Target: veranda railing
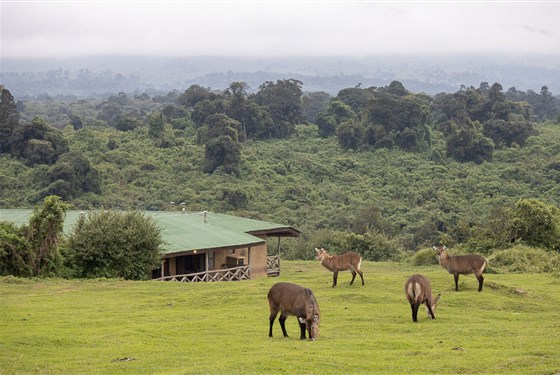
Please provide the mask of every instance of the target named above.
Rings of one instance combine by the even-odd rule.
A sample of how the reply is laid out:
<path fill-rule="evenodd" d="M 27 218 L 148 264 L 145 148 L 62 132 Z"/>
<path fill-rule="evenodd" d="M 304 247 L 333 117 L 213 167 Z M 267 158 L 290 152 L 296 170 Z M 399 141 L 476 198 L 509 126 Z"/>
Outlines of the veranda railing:
<path fill-rule="evenodd" d="M 250 265 L 242 266 L 224 269 L 194 273 L 179 275 L 166 276 L 162 278 L 154 279 L 157 280 L 187 282 L 203 282 L 226 281 L 237 281 L 250 279 Z"/>

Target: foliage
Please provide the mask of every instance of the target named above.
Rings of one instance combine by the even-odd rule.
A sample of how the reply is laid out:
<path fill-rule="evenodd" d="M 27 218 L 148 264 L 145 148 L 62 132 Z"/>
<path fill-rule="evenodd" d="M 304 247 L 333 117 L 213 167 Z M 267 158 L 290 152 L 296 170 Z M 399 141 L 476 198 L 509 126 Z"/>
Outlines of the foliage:
<path fill-rule="evenodd" d="M 161 210 L 173 209 L 168 202 L 185 202 L 188 210 L 215 210 L 293 225 L 308 238 L 323 230 L 365 234 L 368 230 L 381 233 L 409 250 L 416 250 L 443 241 L 450 246 L 468 243 L 468 250 L 488 253 L 511 246 L 513 235 L 509 211 L 520 198 L 534 197 L 547 204 L 558 206 L 560 128 L 552 122 L 534 123 L 534 104 L 522 103 L 520 91 L 514 100 L 497 85 L 481 84 L 480 88 L 463 88 L 455 94 L 444 94 L 431 98 L 424 94 L 412 94 L 397 82 L 384 87 L 342 89 L 334 100 L 344 104 L 335 107 L 356 116 L 340 127 L 358 126 L 357 138 L 349 131 L 348 150 L 340 146 L 338 137 L 332 137 L 334 114 L 317 114 L 328 126 L 292 124 L 275 116 L 264 100 L 281 100 L 285 87 L 293 109 L 298 107 L 298 82 L 269 83 L 260 95 L 247 93 L 247 85 L 235 81 L 223 92 L 214 90 L 187 105 L 179 104 L 180 91 L 172 91 L 163 96 L 115 94 L 109 97 L 81 99 L 26 99 L 21 119 L 28 124 L 36 117 L 42 117 L 62 132 L 74 157 L 63 152 L 54 165 L 34 164 L 11 154 L 0 154 L 0 204 L 4 207 L 31 207 L 49 193 L 64 196 L 76 209 L 107 208 Z M 127 132 L 116 131 L 114 121 L 120 115 L 132 116 L 139 126 Z M 164 132 L 156 140 L 150 134 L 151 118 L 159 128 L 163 119 Z M 72 115 L 80 116 L 84 126 L 77 131 L 70 125 Z M 288 253 L 303 257 L 308 254 L 290 242 Z M 502 138 L 494 150 L 490 133 Z M 514 123 L 519 123 L 524 141 L 511 135 L 518 134 Z M 504 209 L 504 215 L 493 217 L 492 210 L 497 207 Z M 88 161 L 91 168 L 91 179 L 82 174 Z M 526 139 L 526 120 L 535 130 Z M 377 120 L 369 124 L 366 114 Z M 209 124 L 219 125 L 210 133 Z M 449 144 L 455 145 L 447 158 Z M 413 119 L 404 118 L 407 111 Z M 396 130 L 386 133 L 394 125 Z"/>
<path fill-rule="evenodd" d="M 337 136 L 339 145 L 345 150 L 359 150 L 363 145 L 365 129 L 364 129 L 363 125 L 353 120 L 349 120 L 337 126 Z"/>
<path fill-rule="evenodd" d="M 432 248 L 423 248 L 414 253 L 408 260 L 412 265 L 417 266 L 424 266 L 435 265 L 439 264 L 435 253 Z"/>
<path fill-rule="evenodd" d="M 18 228 L 14 223 L 0 221 L 0 276 L 11 275 L 21 277 L 26 277 L 32 275 L 31 261 L 32 257 L 32 253 L 30 249 L 30 245 L 25 236 L 21 228 Z"/>
<path fill-rule="evenodd" d="M 31 262 L 31 268 L 35 276 L 51 276 L 59 274 L 63 271 L 63 258 L 60 252 L 61 237 L 63 232 L 63 225 L 68 205 L 61 200 L 59 196 L 47 196 L 44 200 L 41 206 L 35 206 L 32 214 L 29 220 L 29 226 L 25 228 L 25 235 L 30 245 L 32 253 Z"/>
<path fill-rule="evenodd" d="M 447 156 L 455 159 L 461 162 L 467 162 L 471 161 L 479 164 L 492 159 L 494 149 L 494 145 L 491 139 L 484 137 L 478 122 L 472 122 L 468 121 L 462 124 L 450 123 L 448 129 L 449 129 L 446 144 L 447 152 Z"/>
<path fill-rule="evenodd" d="M 49 185 L 46 190 L 45 195 L 56 195 L 67 201 L 85 192 L 89 192 L 97 194 L 101 193 L 101 179 L 97 170 L 92 167 L 88 159 L 81 152 L 68 152 L 61 156 L 55 165 L 50 168 L 47 173 L 47 181 Z"/>
<path fill-rule="evenodd" d="M 515 240 L 520 241 L 532 246 L 540 246 L 551 249 L 560 250 L 560 212 L 557 206 L 549 205 L 537 199 L 520 199 L 515 205 L 513 212 L 513 231 Z"/>
<path fill-rule="evenodd" d="M 279 80 L 275 83 L 270 81 L 263 83 L 259 88 L 253 99 L 257 104 L 266 108 L 273 120 L 277 129 L 275 136 L 279 138 L 285 138 L 292 135 L 295 125 L 302 122 L 304 118 L 301 100 L 302 92 L 302 82 L 294 79 L 287 79 L 283 80 Z"/>
<path fill-rule="evenodd" d="M 10 138 L 14 130 L 18 125 L 19 121 L 19 115 L 14 97 L 12 95 L 3 85 L 0 85 L 0 154 L 9 152 L 11 148 Z"/>
<path fill-rule="evenodd" d="M 161 247 L 163 243 L 160 235 L 161 231 L 152 219 L 139 212 L 133 211 L 120 212 L 116 211 L 92 211 L 80 217 L 68 239 L 67 252 L 68 262 L 74 270 L 76 276 L 86 278 L 107 277 L 137 280 L 150 279 L 151 271 L 158 266 L 161 259 Z"/>
<path fill-rule="evenodd" d="M 551 252 L 541 248 L 536 248 L 523 245 L 516 245 L 515 247 L 508 249 L 496 251 L 489 258 L 489 262 L 493 269 L 499 272 L 534 273 L 554 273 L 560 271 L 560 255 Z"/>

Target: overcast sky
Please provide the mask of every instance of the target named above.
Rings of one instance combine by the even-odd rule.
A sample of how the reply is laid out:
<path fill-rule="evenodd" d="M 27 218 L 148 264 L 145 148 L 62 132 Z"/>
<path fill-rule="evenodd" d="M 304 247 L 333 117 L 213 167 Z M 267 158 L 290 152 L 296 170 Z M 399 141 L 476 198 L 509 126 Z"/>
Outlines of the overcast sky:
<path fill-rule="evenodd" d="M 453 2 L 295 1 L 31 1 L 1 1 L 1 54 L 3 58 L 20 57 L 62 57 L 104 55 L 206 56 L 210 55 L 261 56 L 329 56 L 338 55 L 361 56 L 385 54 L 435 53 L 476 53 L 480 52 L 560 54 L 560 2 Z"/>

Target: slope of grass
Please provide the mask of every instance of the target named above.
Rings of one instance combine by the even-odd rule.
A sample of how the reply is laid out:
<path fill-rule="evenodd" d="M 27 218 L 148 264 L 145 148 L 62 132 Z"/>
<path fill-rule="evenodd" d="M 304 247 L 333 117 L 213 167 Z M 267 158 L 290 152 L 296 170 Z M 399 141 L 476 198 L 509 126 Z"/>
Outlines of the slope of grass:
<path fill-rule="evenodd" d="M 297 373 L 316 374 L 339 373 L 516 373 L 551 374 L 560 372 L 560 324 L 557 318 L 560 302 L 558 277 L 541 274 L 488 274 L 483 292 L 476 292 L 477 282 L 473 276 L 460 276 L 459 292 L 454 292 L 453 277 L 438 266 L 417 267 L 398 263 L 363 263 L 366 285 L 349 285 L 350 273 L 339 274 L 339 286 L 331 288 L 332 274 L 313 261 L 282 261 L 282 276 L 249 281 L 196 284 L 168 282 L 134 282 L 115 280 L 30 280 L 10 278 L 0 279 L 0 366 L 3 374 L 106 374 Z M 268 306 L 266 297 L 269 287 L 279 281 L 291 281 L 310 287 L 314 292 L 320 305 L 322 317 L 319 341 L 299 341 L 299 329 L 294 317 L 289 317 L 286 323 L 290 338 L 283 338 L 277 320 L 274 325 L 274 338 L 268 338 Z M 406 278 L 413 273 L 422 273 L 430 278 L 434 291 L 443 293 L 434 320 L 429 320 L 423 311 L 415 325 L 403 289 Z"/>

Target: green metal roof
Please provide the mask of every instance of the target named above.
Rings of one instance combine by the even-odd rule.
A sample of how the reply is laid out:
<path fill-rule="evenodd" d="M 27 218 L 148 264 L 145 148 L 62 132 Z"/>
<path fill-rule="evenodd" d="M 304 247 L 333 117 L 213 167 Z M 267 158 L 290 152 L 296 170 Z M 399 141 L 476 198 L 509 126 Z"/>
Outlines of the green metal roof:
<path fill-rule="evenodd" d="M 145 215 L 151 217 L 162 230 L 162 238 L 166 243 L 164 247 L 164 254 L 216 248 L 229 247 L 233 248 L 259 244 L 265 242 L 256 234 L 266 234 L 270 236 L 291 237 L 298 237 L 300 232 L 289 226 L 257 220 L 210 212 L 206 212 L 206 221 L 204 212 L 188 213 L 156 211 L 144 211 Z M 28 224 L 32 209 L 0 209 L 0 221 L 9 221 L 21 225 Z M 82 211 L 76 210 L 68 210 L 66 215 L 64 226 L 64 233 L 69 234 Z"/>

